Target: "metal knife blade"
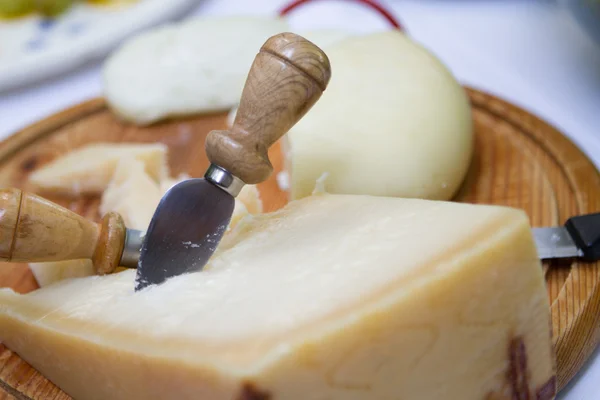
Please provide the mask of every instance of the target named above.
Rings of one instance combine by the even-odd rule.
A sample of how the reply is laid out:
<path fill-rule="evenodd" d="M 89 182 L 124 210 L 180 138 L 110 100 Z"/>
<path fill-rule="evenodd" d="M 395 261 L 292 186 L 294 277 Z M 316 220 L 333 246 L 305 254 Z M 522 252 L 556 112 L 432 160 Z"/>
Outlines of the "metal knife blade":
<path fill-rule="evenodd" d="M 226 230 L 233 212 L 235 201 L 233 196 L 205 179 L 190 179 L 173 186 L 163 197 L 156 210 L 142 245 L 137 271 L 135 290 L 140 290 L 149 285 L 163 283 L 167 278 L 201 269 L 212 255 Z"/>
<path fill-rule="evenodd" d="M 533 234 L 540 259 L 567 258 L 577 257 L 590 261 L 600 260 L 600 213 L 581 215 L 569 218 L 563 227 L 533 228 Z"/>
<path fill-rule="evenodd" d="M 565 227 L 552 227 L 548 228 L 533 228 L 533 234 L 537 249 L 539 258 L 544 259 L 563 258 L 580 257 L 583 255 L 582 251 L 578 248 Z"/>

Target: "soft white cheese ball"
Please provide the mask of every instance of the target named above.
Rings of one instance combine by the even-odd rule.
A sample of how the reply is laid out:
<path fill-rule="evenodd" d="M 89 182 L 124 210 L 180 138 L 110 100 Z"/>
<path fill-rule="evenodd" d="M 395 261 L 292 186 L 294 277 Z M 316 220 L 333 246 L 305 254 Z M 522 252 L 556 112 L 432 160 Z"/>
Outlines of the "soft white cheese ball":
<path fill-rule="evenodd" d="M 147 124 L 169 117 L 226 110 L 237 104 L 252 63 L 260 48 L 269 37 L 289 30 L 285 20 L 274 17 L 248 16 L 199 17 L 183 23 L 160 27 L 133 37 L 109 57 L 103 68 L 104 84 L 104 93 L 110 107 L 123 118 L 138 124 Z"/>
<path fill-rule="evenodd" d="M 319 47 L 324 50 L 344 40 L 349 38 L 356 37 L 357 34 L 343 30 L 337 29 L 316 29 L 318 30 L 301 31 L 299 34 Z"/>
<path fill-rule="evenodd" d="M 283 146 L 287 169 L 291 178 L 291 198 L 295 199 L 311 195 L 317 179 L 324 173 L 328 173 L 325 189 L 330 193 L 355 194 L 449 200 L 462 183 L 470 162 L 473 146 L 473 132 L 470 105 L 465 91 L 438 59 L 399 31 L 388 31 L 340 41 L 326 50 L 332 66 L 332 77 L 328 87 L 319 101 L 284 137 Z"/>

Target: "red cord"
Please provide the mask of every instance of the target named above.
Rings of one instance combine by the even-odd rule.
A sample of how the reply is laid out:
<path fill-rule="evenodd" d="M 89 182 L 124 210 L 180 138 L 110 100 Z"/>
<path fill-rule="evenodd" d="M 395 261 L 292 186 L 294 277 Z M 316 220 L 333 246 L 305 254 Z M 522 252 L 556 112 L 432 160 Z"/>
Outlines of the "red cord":
<path fill-rule="evenodd" d="M 381 15 L 394 27 L 399 30 L 404 31 L 404 29 L 394 16 L 381 5 L 373 0 L 353 0 L 368 6 L 376 11 Z M 294 0 L 286 6 L 280 10 L 279 15 L 284 16 L 297 7 L 313 0 Z"/>

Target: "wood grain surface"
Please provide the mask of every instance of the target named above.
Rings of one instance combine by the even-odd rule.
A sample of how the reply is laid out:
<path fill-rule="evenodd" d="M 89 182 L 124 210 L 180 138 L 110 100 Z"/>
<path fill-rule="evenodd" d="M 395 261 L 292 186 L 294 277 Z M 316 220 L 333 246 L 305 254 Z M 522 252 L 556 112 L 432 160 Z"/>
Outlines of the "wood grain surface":
<path fill-rule="evenodd" d="M 330 62 L 324 52 L 312 43 L 294 33 L 282 33 L 271 38 L 264 44 L 254 60 L 246 81 L 233 125 L 230 130 L 215 130 L 208 135 L 206 142 L 206 153 L 210 161 L 226 169 L 246 183 L 255 184 L 262 182 L 272 173 L 273 168 L 268 156 L 268 149 L 309 111 L 321 96 L 328 84 L 331 76 Z"/>
<path fill-rule="evenodd" d="M 0 247 L 3 251 L 0 255 L 0 260 L 13 262 L 26 261 L 52 261 L 63 260 L 70 257 L 74 259 L 91 258 L 97 243 L 99 232 L 97 224 L 67 209 L 61 207 L 39 196 L 14 188 L 0 189 L 0 230 L 2 234 L 0 238 Z"/>
<path fill-rule="evenodd" d="M 472 89 L 467 89 L 471 100 L 476 133 L 475 155 L 467 177 L 455 201 L 504 205 L 522 208 L 529 215 L 532 226 L 547 226 L 563 224 L 569 216 L 600 211 L 600 174 L 582 152 L 558 131 L 529 113 L 500 99 Z M 201 176 L 208 165 L 204 150 L 204 141 L 209 130 L 226 128 L 226 113 L 170 121 L 143 128 L 119 122 L 99 98 L 53 116 L 16 134 L 0 145 L 0 185 L 18 187 L 28 190 L 27 178 L 30 172 L 69 150 L 94 142 L 162 142 L 170 148 L 169 161 L 173 176 L 185 171 L 193 176 Z M 544 263 L 551 305 L 553 339 L 557 357 L 558 387 L 563 388 L 586 361 L 600 339 L 600 263 L 588 263 L 570 260 Z M 8 394 L 1 398 L 62 400 L 70 398 L 9 350 L 0 345 L 0 385 Z M 37 287 L 35 279 L 25 264 L 0 264 L 0 285 L 25 293 Z M 48 197 L 54 201 L 88 218 L 100 221 L 98 210 L 99 199 L 92 197 Z M 259 186 L 266 211 L 276 210 L 287 202 L 287 195 L 279 189 L 274 174 Z M 282 169 L 282 157 L 277 142 L 268 152 L 276 173 Z"/>

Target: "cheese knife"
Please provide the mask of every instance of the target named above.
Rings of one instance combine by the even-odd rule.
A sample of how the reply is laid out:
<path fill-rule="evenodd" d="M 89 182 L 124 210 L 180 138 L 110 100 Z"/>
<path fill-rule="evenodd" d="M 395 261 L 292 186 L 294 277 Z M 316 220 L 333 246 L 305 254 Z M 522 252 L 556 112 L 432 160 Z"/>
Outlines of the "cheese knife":
<path fill-rule="evenodd" d="M 560 227 L 538 228 L 533 228 L 533 234 L 540 259 L 569 258 L 580 258 L 591 261 L 600 260 L 600 213 L 591 214 L 572 217 L 568 219 L 564 226 Z"/>
<path fill-rule="evenodd" d="M 136 292 L 152 284 L 160 284 L 170 277 L 202 269 L 215 250 L 230 221 L 234 208 L 235 198 L 245 184 L 257 184 L 267 179 L 273 170 L 267 150 L 311 109 L 327 87 L 331 74 L 329 61 L 325 53 L 311 42 L 294 33 L 281 33 L 268 39 L 257 54 L 251 67 L 243 90 L 235 122 L 229 131 L 213 131 L 208 134 L 205 145 L 206 153 L 211 163 L 203 178 L 186 180 L 170 188 L 161 200 L 145 233 L 126 228 L 121 216 L 116 213 L 107 213 L 99 225 L 42 198 L 13 188 L 0 191 L 0 261 L 38 262 L 88 258 L 92 259 L 96 274 L 112 273 L 118 266 L 137 268 L 135 287 Z"/>
<path fill-rule="evenodd" d="M 255 58 L 248 75 L 242 94 L 237 115 L 230 131 L 211 131 L 206 140 L 206 153 L 211 163 L 203 178 L 186 180 L 172 187 L 161 199 L 142 241 L 135 286 L 136 291 L 153 284 L 160 284 L 170 277 L 202 269 L 214 252 L 230 222 L 234 207 L 234 199 L 245 184 L 257 184 L 267 179 L 272 172 L 272 166 L 268 158 L 268 148 L 288 131 L 317 101 L 328 84 L 331 74 L 329 61 L 325 53 L 312 43 L 298 35 L 290 33 L 282 33 L 267 40 Z"/>

